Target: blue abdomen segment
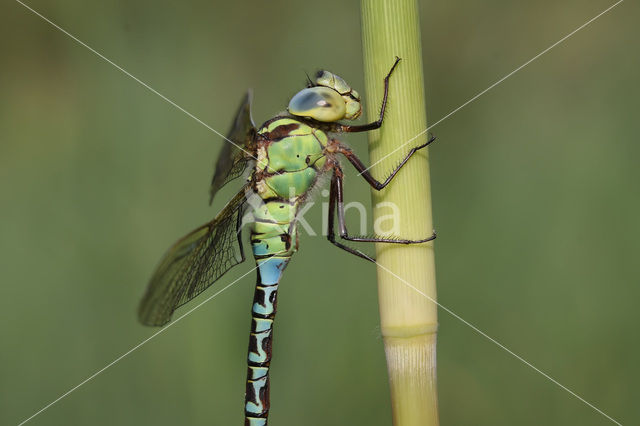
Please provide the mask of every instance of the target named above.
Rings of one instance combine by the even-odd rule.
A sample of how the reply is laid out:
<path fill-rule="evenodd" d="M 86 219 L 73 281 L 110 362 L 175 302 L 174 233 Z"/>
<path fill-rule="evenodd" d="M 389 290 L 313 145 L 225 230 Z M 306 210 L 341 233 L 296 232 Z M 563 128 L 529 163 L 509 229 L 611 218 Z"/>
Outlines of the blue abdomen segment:
<path fill-rule="evenodd" d="M 271 336 L 273 323 L 273 319 L 258 318 L 254 317 L 252 320 L 252 331 L 250 337 L 251 341 L 249 347 L 248 360 L 250 365 L 262 365 L 270 361 Z"/>
<path fill-rule="evenodd" d="M 258 284 L 264 286 L 278 285 L 283 272 L 290 259 L 289 257 L 272 257 L 265 259 L 257 260 L 259 277 L 258 278 Z"/>

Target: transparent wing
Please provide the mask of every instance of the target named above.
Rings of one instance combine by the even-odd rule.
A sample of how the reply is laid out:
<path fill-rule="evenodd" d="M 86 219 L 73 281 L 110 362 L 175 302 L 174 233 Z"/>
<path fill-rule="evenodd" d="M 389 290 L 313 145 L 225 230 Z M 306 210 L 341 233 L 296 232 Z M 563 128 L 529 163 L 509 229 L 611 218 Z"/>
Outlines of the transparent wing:
<path fill-rule="evenodd" d="M 256 131 L 255 126 L 251 117 L 251 110 L 252 92 L 248 91 L 244 97 L 237 112 L 230 130 L 227 135 L 227 140 L 224 141 L 215 167 L 210 189 L 210 205 L 219 189 L 232 180 L 242 175 L 246 169 L 250 161 L 255 157 L 254 152 L 253 142 Z"/>
<path fill-rule="evenodd" d="M 244 261 L 239 225 L 242 217 L 242 207 L 245 201 L 245 187 L 225 207 L 214 220 L 196 229 L 175 243 L 162 258 L 150 281 L 139 306 L 138 316 L 141 323 L 152 326 L 161 326 L 169 322 L 174 311 L 180 306 L 191 300 L 210 286 L 232 267 Z"/>

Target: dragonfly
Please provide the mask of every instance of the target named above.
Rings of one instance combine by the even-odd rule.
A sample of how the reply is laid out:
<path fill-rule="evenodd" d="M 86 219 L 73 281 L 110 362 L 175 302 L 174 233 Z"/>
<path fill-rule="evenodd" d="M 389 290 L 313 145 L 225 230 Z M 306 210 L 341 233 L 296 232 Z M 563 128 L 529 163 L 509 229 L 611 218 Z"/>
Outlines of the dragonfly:
<path fill-rule="evenodd" d="M 318 71 L 313 81 L 307 76 L 307 86 L 292 97 L 285 112 L 256 127 L 251 116 L 251 91 L 244 96 L 227 136 L 228 143 L 224 143 L 217 161 L 210 187 L 210 205 L 220 189 L 231 181 L 243 175 L 247 177 L 241 189 L 211 221 L 197 228 L 176 242 L 162 258 L 151 279 L 139 306 L 138 316 L 141 323 L 151 326 L 163 326 L 169 322 L 175 310 L 200 294 L 233 267 L 245 261 L 242 239 L 242 229 L 248 215 L 250 240 L 257 271 L 257 279 L 252 306 L 244 412 L 246 426 L 266 426 L 270 409 L 269 376 L 272 354 L 273 325 L 276 312 L 278 287 L 283 273 L 293 255 L 299 249 L 297 215 L 324 174 L 330 174 L 329 211 L 327 239 L 334 245 L 358 257 L 375 262 L 371 256 L 346 242 L 410 244 L 424 243 L 435 239 L 435 233 L 418 240 L 350 235 L 345 224 L 343 181 L 344 175 L 339 161 L 341 156 L 350 162 L 370 186 L 377 190 L 385 188 L 412 156 L 435 140 L 432 136 L 425 142 L 411 149 L 393 171 L 382 181 L 375 179 L 364 164 L 349 147 L 338 139 L 339 134 L 370 131 L 382 127 L 387 102 L 390 78 L 400 61 L 398 57 L 384 79 L 384 91 L 378 120 L 360 125 L 340 123 L 345 120 L 355 120 L 361 115 L 362 107 L 359 94 L 337 75 L 325 70 Z M 336 216 L 338 227 L 337 236 L 335 228 Z"/>

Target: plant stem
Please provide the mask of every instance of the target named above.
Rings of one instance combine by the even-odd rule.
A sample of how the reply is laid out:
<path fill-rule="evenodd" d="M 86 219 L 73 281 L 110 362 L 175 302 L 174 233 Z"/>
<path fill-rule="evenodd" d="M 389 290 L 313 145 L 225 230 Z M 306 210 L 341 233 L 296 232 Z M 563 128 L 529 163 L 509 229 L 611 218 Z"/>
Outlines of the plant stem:
<path fill-rule="evenodd" d="M 433 426 L 439 424 L 437 406 L 436 361 L 437 310 L 433 243 L 416 245 L 376 244 L 378 283 L 381 328 L 387 361 L 393 412 L 393 425 L 398 426 Z M 424 142 L 429 135 L 423 134 L 387 158 L 385 156 L 426 129 L 426 121 L 418 8 L 416 0 L 361 0 L 366 91 L 368 95 L 367 110 L 369 118 L 375 119 L 379 111 L 379 100 L 383 90 L 383 79 L 397 55 L 402 60 L 390 80 L 388 113 L 380 130 L 368 133 L 371 163 L 383 160 L 372 168 L 372 173 L 379 178 L 385 177 L 411 148 Z M 397 175 L 389 186 L 381 192 L 373 191 L 374 213 L 374 228 L 380 219 L 380 228 L 389 230 L 391 220 L 381 221 L 391 212 L 388 202 L 396 206 L 400 216 L 395 218 L 397 237 L 420 240 L 432 234 L 432 220 L 428 157 L 428 153 L 425 149 L 416 153 Z M 413 289 L 394 274 L 409 282 Z"/>

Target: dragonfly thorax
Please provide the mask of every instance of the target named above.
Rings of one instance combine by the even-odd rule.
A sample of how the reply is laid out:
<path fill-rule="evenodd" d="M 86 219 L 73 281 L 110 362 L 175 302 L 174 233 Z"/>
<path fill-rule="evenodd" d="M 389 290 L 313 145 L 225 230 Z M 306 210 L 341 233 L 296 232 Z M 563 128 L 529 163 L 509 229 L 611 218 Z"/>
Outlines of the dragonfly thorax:
<path fill-rule="evenodd" d="M 255 182 L 258 195 L 264 199 L 278 198 L 283 199 L 293 199 L 305 195 L 314 185 L 319 175 L 323 173 L 326 160 L 325 151 L 328 141 L 326 133 L 294 118 L 286 117 L 279 117 L 265 123 L 258 131 L 258 141 L 256 171 L 253 178 L 260 177 Z"/>
<path fill-rule="evenodd" d="M 277 117 L 266 122 L 257 132 L 257 159 L 251 179 L 255 193 L 262 199 L 262 203 L 249 203 L 254 222 L 250 225 L 252 245 L 254 256 L 262 258 L 273 256 L 290 256 L 297 250 L 297 231 L 295 218 L 310 191 L 317 182 L 318 178 L 325 170 L 326 160 L 325 151 L 328 141 L 326 133 L 292 117 Z"/>
<path fill-rule="evenodd" d="M 297 93 L 290 101 L 288 109 L 291 114 L 302 117 L 307 117 L 324 122 L 333 122 L 344 119 L 351 120 L 357 119 L 361 113 L 361 107 L 359 94 L 354 90 L 340 77 L 328 71 L 320 71 L 316 74 L 315 85 L 306 88 Z"/>

